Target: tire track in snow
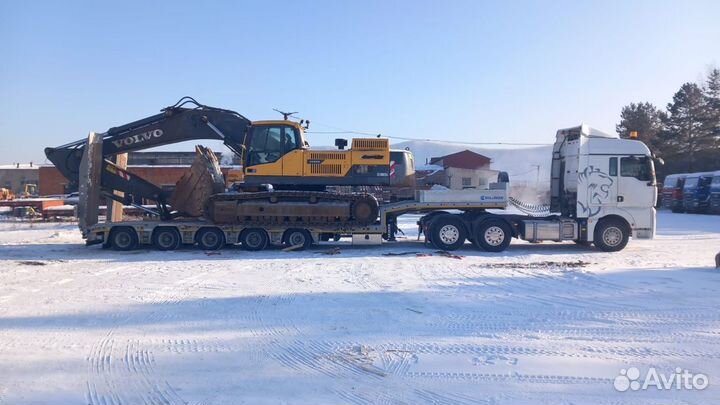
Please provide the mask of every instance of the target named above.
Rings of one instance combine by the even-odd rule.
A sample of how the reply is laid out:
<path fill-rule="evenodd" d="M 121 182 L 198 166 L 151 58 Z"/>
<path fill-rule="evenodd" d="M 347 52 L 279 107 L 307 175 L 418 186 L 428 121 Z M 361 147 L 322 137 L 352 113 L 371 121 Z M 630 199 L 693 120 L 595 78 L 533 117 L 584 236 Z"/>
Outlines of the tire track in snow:
<path fill-rule="evenodd" d="M 94 344 L 90 354 L 87 358 L 88 366 L 88 375 L 86 400 L 89 405 L 121 405 L 137 403 L 137 399 L 146 404 L 172 405 L 185 403 L 167 381 L 156 375 L 153 364 L 154 360 L 151 352 L 143 347 L 143 342 L 136 340 L 127 341 L 125 348 L 115 350 L 114 335 L 120 327 L 137 323 L 147 323 L 165 321 L 171 318 L 173 314 L 168 314 L 166 308 L 181 301 L 184 296 L 180 294 L 189 292 L 193 287 L 202 283 L 207 272 L 195 274 L 177 281 L 173 285 L 167 286 L 157 291 L 144 305 L 150 308 L 158 308 L 140 315 L 130 314 L 123 318 L 114 320 L 113 325 L 104 336 Z M 128 384 L 136 388 L 133 392 L 127 390 Z M 125 396 L 140 396 L 131 401 Z M 185 287 L 181 292 L 177 286 Z M 122 367 L 117 363 L 125 363 Z M 149 271 L 156 271 L 152 267 Z"/>
<path fill-rule="evenodd" d="M 406 377 L 413 378 L 438 379 L 455 380 L 468 380 L 492 382 L 507 382 L 522 383 L 545 384 L 601 384 L 605 385 L 612 384 L 613 378 L 584 377 L 576 376 L 546 375 L 544 374 L 494 373 L 454 372 L 433 371 L 406 372 Z"/>
<path fill-rule="evenodd" d="M 714 330 L 720 329 L 720 316 L 708 313 L 696 314 L 686 312 L 678 313 L 663 312 L 658 314 L 621 311 L 567 311 L 553 312 L 503 311 L 499 314 L 486 313 L 453 315 L 428 321 L 428 326 L 450 331 L 454 333 L 463 332 L 472 335 L 479 335 L 512 333 L 522 335 L 540 335 L 544 337 L 573 340 L 588 340 L 604 342 L 620 341 L 627 342 L 683 342 L 687 343 L 698 342 L 714 342 L 716 338 Z M 675 329 L 668 332 L 668 325 Z"/>

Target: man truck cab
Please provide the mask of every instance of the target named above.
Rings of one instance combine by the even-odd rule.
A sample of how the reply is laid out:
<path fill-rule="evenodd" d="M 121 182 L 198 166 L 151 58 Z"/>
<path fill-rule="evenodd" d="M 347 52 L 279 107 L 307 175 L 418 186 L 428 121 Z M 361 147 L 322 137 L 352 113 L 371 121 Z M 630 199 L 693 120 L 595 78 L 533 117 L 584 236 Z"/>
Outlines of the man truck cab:
<path fill-rule="evenodd" d="M 657 194 L 653 159 L 646 145 L 637 140 L 623 139 L 583 125 L 558 131 L 557 138 L 553 151 L 551 195 L 551 211 L 576 219 L 580 225 L 578 240 L 613 246 L 626 243 L 617 239 L 630 233 L 634 238 L 653 238 L 655 230 L 655 205 Z"/>

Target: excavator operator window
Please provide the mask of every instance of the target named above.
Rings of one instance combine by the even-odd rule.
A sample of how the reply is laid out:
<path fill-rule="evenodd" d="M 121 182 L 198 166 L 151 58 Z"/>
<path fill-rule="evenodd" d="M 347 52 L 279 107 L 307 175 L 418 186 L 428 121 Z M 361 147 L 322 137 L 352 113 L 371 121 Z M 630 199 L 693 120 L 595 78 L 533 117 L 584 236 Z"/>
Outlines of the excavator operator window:
<path fill-rule="evenodd" d="M 248 151 L 248 165 L 253 165 L 276 162 L 283 155 L 293 150 L 300 148 L 298 131 L 294 128 L 290 126 L 259 126 L 252 129 Z"/>
<path fill-rule="evenodd" d="M 248 163 L 250 166 L 260 164 L 276 162 L 283 154 L 282 133 L 282 127 L 269 127 L 255 127 L 253 130 L 248 151 Z"/>
<path fill-rule="evenodd" d="M 296 129 L 288 126 L 283 128 L 283 153 L 285 154 L 300 147 L 298 143 L 298 135 Z"/>

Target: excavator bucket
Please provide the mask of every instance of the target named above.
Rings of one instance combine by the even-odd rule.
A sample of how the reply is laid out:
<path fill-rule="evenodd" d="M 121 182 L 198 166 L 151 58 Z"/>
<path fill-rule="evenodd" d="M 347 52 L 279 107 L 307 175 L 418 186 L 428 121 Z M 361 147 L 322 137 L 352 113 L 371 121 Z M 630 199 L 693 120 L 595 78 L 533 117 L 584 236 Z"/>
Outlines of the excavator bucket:
<path fill-rule="evenodd" d="M 204 206 L 211 196 L 225 191 L 225 182 L 216 155 L 208 148 L 198 145 L 196 147 L 196 156 L 192 165 L 189 171 L 183 175 L 177 183 L 174 191 L 170 197 L 169 202 L 173 210 L 184 216 L 197 217 L 203 216 L 203 212 Z"/>

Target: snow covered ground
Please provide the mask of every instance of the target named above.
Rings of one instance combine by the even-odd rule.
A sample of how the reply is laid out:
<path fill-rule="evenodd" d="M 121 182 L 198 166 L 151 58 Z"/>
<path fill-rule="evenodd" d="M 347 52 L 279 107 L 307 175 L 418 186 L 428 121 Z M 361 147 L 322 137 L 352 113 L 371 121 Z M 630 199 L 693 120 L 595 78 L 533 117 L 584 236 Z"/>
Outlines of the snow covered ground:
<path fill-rule="evenodd" d="M 720 249 L 720 217 L 660 213 L 658 237 L 652 241 L 632 241 L 622 253 L 604 253 L 572 244 L 532 244 L 516 242 L 503 254 L 477 252 L 470 245 L 457 252 L 462 258 L 382 255 L 390 253 L 431 250 L 411 240 L 377 247 L 354 247 L 341 243 L 342 253 L 331 256 L 319 254 L 327 245 L 305 252 L 223 250 L 218 256 L 191 249 L 167 253 L 144 251 L 122 253 L 84 246 L 74 225 L 2 223 L 0 232 L 0 404 L 389 404 L 507 404 L 528 403 L 621 404 L 720 403 L 720 273 L 714 269 L 714 256 Z M 669 378 L 678 367 L 709 376 L 706 390 L 616 390 L 613 385 L 621 370 L 640 369 L 640 383 L 650 366 Z M 409 239 L 415 239 L 412 217 L 403 222 Z"/>

